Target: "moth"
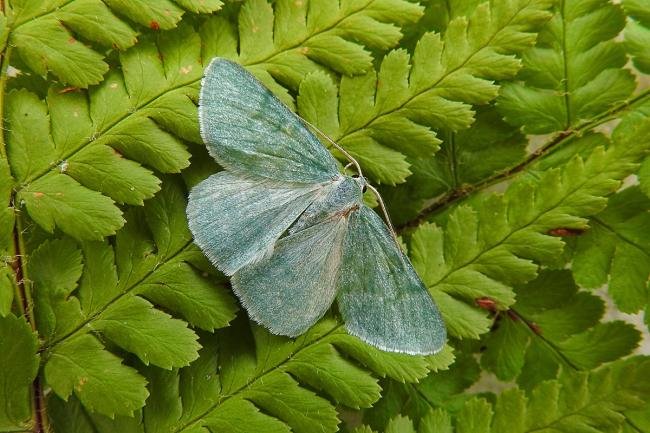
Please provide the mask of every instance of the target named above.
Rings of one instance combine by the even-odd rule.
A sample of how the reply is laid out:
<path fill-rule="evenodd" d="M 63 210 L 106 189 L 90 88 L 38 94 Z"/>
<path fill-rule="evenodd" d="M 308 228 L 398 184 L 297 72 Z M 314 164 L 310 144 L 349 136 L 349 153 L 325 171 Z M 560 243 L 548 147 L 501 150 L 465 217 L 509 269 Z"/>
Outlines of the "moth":
<path fill-rule="evenodd" d="M 440 313 L 406 255 L 402 253 L 394 233 L 375 212 L 363 203 L 363 192 L 371 187 L 362 175 L 360 167 L 344 149 L 332 142 L 356 167 L 358 174 L 354 176 L 341 174 L 334 158 L 310 129 L 311 125 L 296 115 L 244 68 L 224 58 L 214 58 L 205 70 L 200 92 L 199 115 L 201 135 L 210 154 L 224 169 L 195 186 L 190 193 L 187 214 L 195 242 L 216 267 L 231 278 L 232 288 L 251 318 L 276 334 L 294 337 L 304 332 L 326 313 L 335 300 L 348 332 L 381 350 L 414 354 L 437 353 L 446 343 L 446 331 Z"/>

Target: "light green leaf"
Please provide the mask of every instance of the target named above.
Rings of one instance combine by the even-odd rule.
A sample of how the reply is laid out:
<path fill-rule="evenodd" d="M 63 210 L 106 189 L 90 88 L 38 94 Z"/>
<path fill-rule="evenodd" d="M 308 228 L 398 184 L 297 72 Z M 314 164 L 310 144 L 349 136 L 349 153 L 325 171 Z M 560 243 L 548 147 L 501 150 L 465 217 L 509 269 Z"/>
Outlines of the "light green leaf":
<path fill-rule="evenodd" d="M 527 427 L 525 431 L 548 429 L 552 431 L 563 432 L 590 431 L 595 426 L 601 426 L 601 431 L 612 432 L 619 431 L 626 419 L 623 411 L 641 407 L 645 404 L 643 396 L 649 391 L 648 370 L 650 364 L 647 358 L 634 358 L 624 361 L 620 361 L 590 373 L 573 374 L 569 373 L 563 374 L 558 382 L 545 382 L 534 389 L 527 406 Z"/>
<path fill-rule="evenodd" d="M 145 365 L 152 363 L 163 368 L 182 367 L 198 357 L 198 350 L 200 346 L 197 342 L 198 337 L 188 328 L 185 322 L 172 318 L 168 315 L 158 310 L 154 309 L 152 304 L 145 300 L 136 296 L 125 296 L 110 304 L 93 322 L 93 328 L 99 331 L 107 338 L 124 349 L 137 355 Z"/>
<path fill-rule="evenodd" d="M 621 358 L 631 353 L 636 347 L 641 339 L 639 331 L 631 324 L 618 321 L 603 323 L 581 334 L 577 334 L 558 344 L 558 348 L 570 361 L 574 365 L 584 370 L 595 368 L 603 363 Z"/>
<path fill-rule="evenodd" d="M 502 380 L 511 380 L 516 378 L 520 385 L 528 388 L 542 380 L 555 378 L 560 369 L 586 370 L 595 368 L 602 364 L 628 355 L 636 348 L 641 335 L 632 325 L 619 321 L 598 323 L 605 311 L 603 301 L 598 297 L 578 290 L 568 270 L 554 271 L 542 271 L 538 278 L 525 285 L 516 288 L 517 302 L 501 316 L 496 327 L 483 340 L 484 348 L 481 357 L 481 365 Z"/>
<path fill-rule="evenodd" d="M 416 433 L 415 429 L 412 422 L 409 418 L 401 416 L 397 416 L 389 421 L 384 432 L 389 433 Z"/>
<path fill-rule="evenodd" d="M 83 334 L 67 340 L 56 347 L 51 353 L 43 371 L 47 382 L 60 397 L 67 400 L 73 392 L 83 405 L 91 411 L 95 411 L 110 416 L 117 414 L 122 415 L 129 415 L 135 410 L 142 407 L 149 393 L 146 389 L 146 380 L 132 368 L 123 365 L 118 357 L 105 350 L 103 346 L 96 338 L 89 334 Z"/>
<path fill-rule="evenodd" d="M 494 302 L 497 309 L 504 309 L 514 303 L 513 285 L 528 282 L 536 276 L 537 266 L 533 261 L 554 265 L 561 256 L 563 247 L 562 239 L 549 235 L 554 228 L 585 230 L 586 218 L 601 211 L 606 203 L 606 197 L 618 188 L 622 179 L 634 172 L 650 148 L 648 119 L 636 116 L 621 123 L 613 135 L 613 142 L 607 150 L 596 148 L 586 160 L 576 156 L 560 170 L 547 170 L 536 182 L 526 178 L 513 182 L 503 196 L 491 195 L 477 198 L 472 208 L 461 206 L 451 211 L 445 218 L 445 229 L 441 234 L 436 228 L 417 229 L 414 235 L 413 263 L 436 300 L 444 302 L 441 292 L 472 305 L 477 298 L 488 297 Z M 485 331 L 485 323 L 478 323 L 472 330 L 462 326 L 449 326 L 450 334 L 459 337 L 472 337 Z M 444 307 L 440 310 L 448 324 L 464 320 L 446 312 Z M 477 214 L 491 217 L 479 220 Z"/>
<path fill-rule="evenodd" d="M 638 187 L 630 187 L 613 196 L 610 200 L 607 208 L 601 213 L 591 219 L 591 229 L 578 238 L 572 268 L 577 282 L 585 287 L 597 288 L 608 282 L 608 290 L 620 310 L 626 312 L 636 312 L 645 307 L 650 299 L 650 289 L 648 283 L 650 276 L 650 234 L 646 228 L 650 226 L 650 199 L 642 193 Z"/>
<path fill-rule="evenodd" d="M 299 353 L 294 359 L 290 368 L 291 373 L 305 383 L 317 389 L 325 391 L 337 402 L 352 408 L 369 407 L 380 397 L 380 388 L 376 379 L 365 370 L 346 361 L 333 346 L 324 345 L 307 352 Z"/>
<path fill-rule="evenodd" d="M 226 431 L 236 433 L 245 433 L 253 431 L 262 431 L 272 433 L 289 433 L 291 431 L 287 424 L 277 419 L 263 413 L 252 403 L 245 399 L 230 399 L 222 404 L 219 409 L 210 414 L 205 421 L 205 425 L 210 429 L 216 431 Z M 183 430 L 186 432 L 192 431 L 190 430 Z"/>
<path fill-rule="evenodd" d="M 467 128 L 474 120 L 470 104 L 483 104 L 496 97 L 498 87 L 491 80 L 512 77 L 519 69 L 519 61 L 512 56 L 533 44 L 536 35 L 532 31 L 549 17 L 545 11 L 551 4 L 545 0 L 529 2 L 516 1 L 512 4 L 484 3 L 475 9 L 469 19 L 460 16 L 453 20 L 444 36 L 427 32 L 418 43 L 411 58 L 405 50 L 396 50 L 385 56 L 378 71 L 355 77 L 344 76 L 341 80 L 338 102 L 333 91 L 324 78 L 314 78 L 301 85 L 301 94 L 307 94 L 299 104 L 299 112 L 309 121 L 323 130 L 361 161 L 362 165 L 376 182 L 392 185 L 403 182 L 410 173 L 408 163 L 402 160 L 399 168 L 397 155 L 377 159 L 376 154 L 383 146 L 410 157 L 432 158 L 441 141 L 430 128 L 456 130 Z M 373 159 L 388 167 L 383 172 L 373 165 Z M 315 94 L 323 94 L 325 103 L 316 101 Z M 338 122 L 334 114 L 338 113 Z"/>
<path fill-rule="evenodd" d="M 465 403 L 458 416 L 457 420 L 456 431 L 459 433 L 490 433 L 490 425 L 493 413 L 489 403 L 485 400 L 481 398 L 472 398 Z"/>
<path fill-rule="evenodd" d="M 11 128 L 7 140 L 7 155 L 11 170 L 17 181 L 22 182 L 43 168 L 56 163 L 55 149 L 50 132 L 49 120 L 46 106 L 36 95 L 25 90 L 9 92 L 7 100 L 7 123 Z"/>
<path fill-rule="evenodd" d="M 84 87 L 101 82 L 103 76 L 108 70 L 108 64 L 103 61 L 103 56 L 79 41 L 61 25 L 55 17 L 47 17 L 22 24 L 12 35 L 11 39 L 16 46 L 24 63 L 37 74 L 46 78 L 48 71 L 61 78 L 68 84 L 78 87 Z M 134 33 L 130 38 L 135 39 Z"/>
<path fill-rule="evenodd" d="M 497 105 L 507 121 L 513 125 L 520 126 L 528 133 L 543 133 L 566 130 L 605 111 L 612 105 L 626 99 L 636 87 L 635 79 L 630 72 L 622 67 L 627 61 L 623 47 L 613 40 L 625 26 L 625 18 L 620 7 L 605 0 L 561 0 L 556 7 L 556 14 L 540 34 L 540 43 L 524 55 L 524 68 L 520 75 L 522 82 L 504 84 Z"/>
<path fill-rule="evenodd" d="M 292 430 L 298 433 L 308 433 L 319 429 L 323 431 L 335 431 L 339 421 L 335 410 L 327 401 L 310 391 L 300 387 L 298 383 L 286 373 L 279 372 L 264 379 L 266 380 L 254 382 L 241 396 L 250 400 L 265 411 L 272 413 L 292 427 Z M 282 400 L 275 398 L 279 394 L 284 395 Z"/>
<path fill-rule="evenodd" d="M 4 431 L 17 431 L 29 428 L 32 414 L 31 402 L 30 398 L 32 383 L 38 373 L 39 357 L 37 353 L 38 345 L 37 337 L 24 318 L 10 314 L 0 318 L 0 340 L 2 347 L 0 354 L 0 399 L 3 403 L 0 407 L 0 428 Z"/>
<path fill-rule="evenodd" d="M 111 199 L 84 187 L 71 178 L 63 174 L 50 173 L 21 190 L 17 196 L 24 204 L 31 218 L 47 231 L 53 232 L 56 227 L 69 234 L 79 239 L 100 239 L 105 236 L 113 234 L 125 223 L 119 210 Z"/>
<path fill-rule="evenodd" d="M 41 338 L 48 339 L 74 329 L 77 323 L 83 316 L 77 299 L 70 296 L 77 286 L 78 281 L 82 273 L 82 255 L 74 242 L 69 239 L 60 240 L 52 239 L 42 243 L 32 253 L 27 269 L 29 273 L 34 275 L 33 282 L 33 290 L 35 294 L 35 313 Z"/>
<path fill-rule="evenodd" d="M 420 424 L 418 429 L 418 433 L 453 433 L 451 418 L 448 413 L 441 409 L 437 409 L 435 410 L 431 410 L 424 418 L 420 420 Z"/>
<path fill-rule="evenodd" d="M 223 3 L 217 0 L 200 1 L 194 0 L 163 0 L 153 3 L 142 0 L 129 1 L 113 0 L 103 2 L 99 0 L 77 0 L 65 2 L 58 0 L 52 0 L 36 3 L 25 0 L 18 0 L 12 3 L 12 15 L 9 23 L 10 29 L 8 43 L 15 47 L 23 62 L 38 75 L 45 76 L 50 71 L 64 83 L 83 88 L 99 83 L 109 68 L 104 59 L 105 54 L 97 48 L 89 46 L 88 42 L 96 43 L 104 47 L 113 47 L 123 50 L 137 43 L 136 31 L 120 17 L 125 15 L 130 19 L 140 24 L 154 29 L 175 27 L 183 14 L 182 8 L 196 12 L 213 12 L 219 9 Z"/>
<path fill-rule="evenodd" d="M 55 356 L 62 350 L 70 357 L 74 351 L 65 349 L 78 340 L 91 345 L 90 351 L 98 351 L 95 337 L 90 332 L 98 334 L 124 350 L 138 356 L 143 362 L 164 368 L 181 367 L 196 359 L 199 347 L 196 335 L 185 322 L 155 308 L 145 297 L 170 311 L 181 313 L 190 323 L 212 330 L 224 326 L 234 317 L 235 305 L 229 293 L 208 274 L 202 274 L 193 265 L 196 258 L 184 214 L 185 191 L 171 178 L 164 183 L 163 190 L 139 213 L 131 213 L 127 226 L 118 233 L 115 247 L 105 241 L 85 242 L 79 246 L 70 239 L 45 241 L 31 256 L 29 271 L 33 276 L 39 330 L 47 357 L 45 365 L 46 375 L 63 378 L 56 393 L 65 399 L 72 379 L 61 368 L 69 367 Z M 111 386 L 110 376 L 103 377 L 98 365 L 90 397 L 77 396 L 88 412 L 98 411 L 104 414 L 126 414 L 141 406 L 133 406 L 129 412 L 98 401 L 102 386 Z M 118 357 L 106 351 L 104 358 L 119 361 Z M 135 375 L 144 383 L 144 379 L 134 371 Z"/>
<path fill-rule="evenodd" d="M 124 158 L 119 153 L 107 146 L 101 145 L 84 148 L 79 151 L 73 160 L 63 162 L 62 168 L 66 168 L 64 172 L 88 188 L 102 193 L 109 196 L 119 203 L 137 204 L 142 205 L 144 199 L 152 197 L 160 188 L 159 181 L 150 170 L 144 168 L 135 162 Z"/>
<path fill-rule="evenodd" d="M 402 35 L 397 25 L 415 21 L 422 15 L 422 8 L 417 4 L 402 0 L 382 0 L 370 2 L 363 0 L 335 3 L 324 0 L 313 0 L 297 3 L 286 0 L 276 2 L 273 7 L 263 0 L 249 0 L 243 4 L 238 15 L 238 29 L 223 31 L 232 25 L 222 20 L 214 22 L 204 29 L 210 32 L 212 43 L 206 48 L 210 56 L 225 56 L 244 64 L 256 64 L 261 70 L 269 72 L 275 79 L 293 88 L 297 88 L 301 78 L 308 73 L 321 69 L 319 64 L 345 74 L 362 74 L 372 68 L 372 56 L 363 46 L 379 50 L 385 50 L 396 45 Z"/>
<path fill-rule="evenodd" d="M 158 267 L 153 273 L 138 284 L 134 291 L 153 302 L 181 315 L 191 324 L 202 329 L 211 331 L 226 324 L 232 319 L 235 307 L 233 299 L 226 290 L 215 290 L 214 283 L 208 279 L 198 270 L 186 262 L 179 260 L 173 260 Z"/>
<path fill-rule="evenodd" d="M 147 416 L 148 404 L 141 426 L 148 431 L 155 426 L 157 431 L 202 432 L 223 429 L 242 432 L 255 431 L 288 432 L 337 431 L 338 419 L 334 404 L 342 404 L 352 407 L 369 407 L 380 395 L 376 377 L 387 375 L 398 381 L 422 379 L 427 373 L 427 366 L 435 363 L 426 357 L 382 352 L 347 334 L 339 321 L 327 316 L 299 338 L 295 340 L 274 335 L 244 320 L 237 320 L 231 327 L 219 330 L 216 338 L 212 336 L 201 339 L 200 357 L 177 375 L 172 372 L 151 377 L 152 389 L 160 389 L 162 398 L 156 405 L 164 404 L 179 413 L 172 416 Z"/>

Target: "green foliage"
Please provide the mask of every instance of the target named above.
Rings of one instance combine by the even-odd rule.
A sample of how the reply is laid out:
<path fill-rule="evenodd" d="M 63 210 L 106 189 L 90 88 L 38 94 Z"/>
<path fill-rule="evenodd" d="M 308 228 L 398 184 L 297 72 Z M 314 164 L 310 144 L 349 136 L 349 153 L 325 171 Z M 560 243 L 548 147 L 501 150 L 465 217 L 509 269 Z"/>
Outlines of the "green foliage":
<path fill-rule="evenodd" d="M 384 432 L 426 432 L 489 433 L 512 432 L 522 433 L 531 432 L 600 432 L 645 431 L 639 429 L 635 430 L 627 411 L 634 409 L 647 409 L 646 397 L 650 387 L 649 377 L 650 362 L 648 358 L 641 357 L 617 362 L 589 373 L 572 374 L 562 373 L 558 379 L 542 382 L 527 394 L 516 388 L 509 389 L 495 396 L 492 404 L 484 398 L 476 397 L 467 400 L 457 413 L 452 414 L 440 409 L 430 409 L 427 415 L 418 420 L 417 431 L 410 419 L 398 416 L 389 421 Z M 401 425 L 400 431 L 394 429 Z"/>
<path fill-rule="evenodd" d="M 475 121 L 471 128 L 455 132 L 445 131 L 438 137 L 442 139 L 439 150 L 434 157 L 421 157 L 412 159 L 411 169 L 413 173 L 409 181 L 394 188 L 385 188 L 381 191 L 389 201 L 392 218 L 398 225 L 414 219 L 429 199 L 445 194 L 452 194 L 476 184 L 480 184 L 494 174 L 508 169 L 514 166 L 524 158 L 527 141 L 521 132 L 507 125 L 492 106 L 478 108 Z"/>
<path fill-rule="evenodd" d="M 389 377 L 398 381 L 413 381 L 425 376 L 428 371 L 446 367 L 453 359 L 449 350 L 428 358 L 382 352 L 369 347 L 347 334 L 339 321 L 327 317 L 296 341 L 276 336 L 243 320 L 213 336 L 207 336 L 200 341 L 203 347 L 199 360 L 186 368 L 172 371 L 152 370 L 149 377 L 152 400 L 140 415 L 128 422 L 123 432 L 158 431 L 191 432 L 206 429 L 210 431 L 256 431 L 289 432 L 335 431 L 339 422 L 333 402 L 354 408 L 368 407 L 379 398 L 381 389 L 376 376 Z M 91 431 L 106 422 L 106 417 L 83 413 L 88 410 L 77 405 L 71 406 L 56 404 L 58 408 L 54 416 L 61 431 Z M 164 408 L 174 408 L 174 414 L 157 413 Z"/>
<path fill-rule="evenodd" d="M 216 16 L 205 21 L 197 32 L 189 23 L 158 37 L 147 35 L 134 47 L 119 55 L 120 69 L 111 70 L 101 84 L 86 91 L 74 91 L 54 85 L 48 89 L 45 102 L 25 89 L 8 94 L 7 113 L 10 130 L 7 136 L 7 152 L 17 186 L 17 196 L 35 222 L 50 232 L 56 227 L 78 239 L 98 239 L 114 233 L 125 223 L 114 203 L 141 204 L 159 189 L 159 181 L 152 170 L 164 173 L 175 173 L 188 166 L 190 156 L 183 141 L 201 143 L 194 100 L 202 71 L 202 59 L 210 60 L 214 55 L 230 55 L 237 46 L 237 40 L 222 17 Z M 288 84 L 299 82 L 306 73 L 329 66 L 346 62 L 355 63 L 355 53 L 365 52 L 361 45 L 345 40 L 371 24 L 385 31 L 363 41 L 374 47 L 391 47 L 399 36 L 399 30 L 389 21 L 400 22 L 420 16 L 416 4 L 404 9 L 404 0 L 379 2 L 354 2 L 324 22 L 318 21 L 324 17 L 314 10 L 315 21 L 310 21 L 300 34 L 276 32 L 262 37 L 268 59 L 247 56 L 248 44 L 240 40 L 241 61 L 251 64 L 250 70 L 275 90 L 283 92 L 285 99 L 290 97 L 271 75 Z M 242 6 L 239 18 L 244 24 L 242 31 L 255 24 L 257 19 L 264 19 L 269 32 L 273 29 L 273 10 L 265 1 L 251 1 Z M 334 58 L 323 58 L 309 55 L 311 45 L 326 35 L 350 48 Z M 277 26 L 295 17 L 296 11 L 283 2 L 278 2 Z M 370 65 L 369 58 L 354 70 L 366 70 Z M 292 71 L 290 75 L 277 67 L 275 61 Z M 320 32 L 321 25 L 330 29 L 326 32 Z"/>
<path fill-rule="evenodd" d="M 629 71 L 621 68 L 627 61 L 624 48 L 613 40 L 625 25 L 625 17 L 620 7 L 603 0 L 560 0 L 558 4 L 556 13 L 539 35 L 539 44 L 524 56 L 524 68 L 519 77 L 522 83 L 509 83 L 503 86 L 498 105 L 506 120 L 530 133 L 543 133 L 570 129 L 608 109 L 612 105 L 627 98 L 635 88 L 635 80 Z"/>
<path fill-rule="evenodd" d="M 249 0 L 242 5 L 235 20 L 220 17 L 207 21 L 200 31 L 207 42 L 205 50 L 209 55 L 229 58 L 247 66 L 252 73 L 286 102 L 292 104 L 292 98 L 278 83 L 295 90 L 304 76 L 311 72 L 324 71 L 328 68 L 346 75 L 363 73 L 371 69 L 373 57 L 365 47 L 378 50 L 385 50 L 395 46 L 401 37 L 400 24 L 417 21 L 421 14 L 421 6 L 404 0 L 351 0 L 339 2 L 325 0 L 297 1 L 283 0 L 275 2 L 275 8 L 264 0 Z"/>
<path fill-rule="evenodd" d="M 512 285 L 529 281 L 536 277 L 537 263 L 557 265 L 563 249 L 562 239 L 549 233 L 556 228 L 582 230 L 587 227 L 585 217 L 598 213 L 606 204 L 606 197 L 618 188 L 622 180 L 639 167 L 635 162 L 641 160 L 650 150 L 650 122 L 647 118 L 635 119 L 622 123 L 614 132 L 613 141 L 607 149 L 596 147 L 586 160 L 576 155 L 561 169 L 550 169 L 534 182 L 526 178 L 514 181 L 502 196 L 490 195 L 478 200 L 472 207 L 466 206 L 457 207 L 446 216 L 444 230 L 434 224 L 423 224 L 414 233 L 412 243 L 412 256 L 414 265 L 441 309 L 450 334 L 460 338 L 475 338 L 488 331 L 491 324 L 487 311 L 481 310 L 473 305 L 477 298 L 487 297 L 494 301 L 498 309 L 505 309 L 516 301 Z M 490 215 L 490 219 L 479 219 L 478 215 Z"/>
<path fill-rule="evenodd" d="M 608 282 L 608 290 L 620 310 L 626 312 L 637 312 L 648 304 L 650 268 L 650 234 L 647 229 L 650 225 L 650 199 L 641 193 L 638 187 L 631 187 L 621 191 L 611 198 L 607 209 L 591 219 L 591 230 L 578 239 L 572 268 L 577 282 L 583 287 L 597 288 Z"/>
<path fill-rule="evenodd" d="M 349 151 L 376 182 L 391 185 L 403 182 L 410 173 L 407 157 L 431 157 L 439 147 L 440 140 L 432 129 L 458 130 L 466 128 L 475 120 L 471 104 L 484 104 L 496 97 L 499 88 L 491 80 L 508 78 L 515 75 L 521 64 L 513 54 L 519 53 L 534 43 L 536 34 L 530 31 L 549 18 L 546 9 L 551 5 L 547 0 L 482 3 L 468 18 L 462 16 L 449 21 L 446 34 L 425 33 L 416 45 L 412 57 L 404 50 L 393 51 L 385 56 L 378 71 L 354 77 L 342 77 L 338 92 L 325 76 L 311 77 L 300 85 L 299 113 L 320 128 Z M 317 102 L 315 94 L 327 96 Z"/>
<path fill-rule="evenodd" d="M 0 431 L 106 433 L 326 432 L 351 431 L 359 433 L 650 432 L 650 360 L 632 356 L 642 339 L 640 330 L 617 312 L 650 314 L 650 94 L 647 89 L 650 66 L 650 8 L 645 0 L 273 0 L 101 0 L 13 0 L 0 7 L 0 201 L 0 345 Z M 405 249 L 443 314 L 451 339 L 441 354 L 427 357 L 380 352 L 348 334 L 335 309 L 296 340 L 273 335 L 252 322 L 231 296 L 228 283 L 193 245 L 185 215 L 188 188 L 219 169 L 205 151 L 198 129 L 197 98 L 203 67 L 215 56 L 227 57 L 245 66 L 291 108 L 334 139 L 358 160 L 371 183 L 379 185 Z M 329 148 L 344 165 L 344 154 Z"/>
<path fill-rule="evenodd" d="M 483 341 L 484 349 L 481 356 L 481 364 L 485 369 L 494 373 L 499 379 L 510 380 L 516 377 L 520 385 L 529 388 L 534 384 L 556 377 L 560 367 L 581 370 L 593 369 L 605 362 L 615 360 L 631 353 L 641 339 L 639 333 L 632 325 L 619 321 L 600 323 L 605 307 L 602 299 L 586 292 L 578 291 L 569 271 L 545 271 L 535 280 L 516 289 L 517 302 L 501 317 L 493 330 Z"/>
<path fill-rule="evenodd" d="M 73 1 L 51 0 L 40 2 L 26 0 L 12 1 L 12 10 L 2 21 L 3 45 L 15 47 L 23 63 L 35 73 L 45 77 L 49 71 L 64 83 L 83 88 L 99 83 L 110 68 L 100 50 L 112 47 L 122 50 L 132 46 L 137 42 L 138 33 L 130 23 L 119 16 L 124 16 L 135 23 L 155 29 L 169 29 L 176 26 L 185 10 L 196 12 L 210 12 L 218 10 L 222 4 L 220 0 L 164 0 L 153 3 L 142 0 L 131 1 L 113 0 L 104 2 L 97 0 L 79 0 Z M 85 43 L 98 44 L 98 48 L 89 46 Z"/>
<path fill-rule="evenodd" d="M 58 396 L 67 400 L 72 392 L 89 410 L 108 415 L 127 415 L 143 406 L 147 393 L 145 379 L 134 369 L 121 363 L 121 359 L 106 350 L 106 342 L 138 357 L 142 363 L 169 369 L 187 365 L 198 357 L 198 336 L 185 323 L 208 331 L 225 326 L 234 316 L 234 302 L 223 286 L 215 284 L 212 277 L 203 275 L 194 265 L 204 266 L 203 261 L 192 244 L 184 213 L 184 191 L 170 179 L 161 192 L 141 211 L 131 211 L 127 225 L 117 235 L 114 246 L 102 241 L 76 243 L 69 239 L 46 240 L 32 253 L 28 268 L 33 277 L 36 300 L 35 313 L 44 352 L 44 378 Z M 182 317 L 185 321 L 174 318 L 153 305 L 157 305 Z"/>
<path fill-rule="evenodd" d="M 377 430 L 381 431 L 396 413 L 400 413 L 414 420 L 426 417 L 432 407 L 441 407 L 451 412 L 456 412 L 470 396 L 463 392 L 477 381 L 481 372 L 479 365 L 473 355 L 466 352 L 460 352 L 448 370 L 430 375 L 416 383 L 403 383 L 387 380 L 382 381 L 382 399 L 369 410 L 364 413 L 364 421 L 370 426 Z"/>

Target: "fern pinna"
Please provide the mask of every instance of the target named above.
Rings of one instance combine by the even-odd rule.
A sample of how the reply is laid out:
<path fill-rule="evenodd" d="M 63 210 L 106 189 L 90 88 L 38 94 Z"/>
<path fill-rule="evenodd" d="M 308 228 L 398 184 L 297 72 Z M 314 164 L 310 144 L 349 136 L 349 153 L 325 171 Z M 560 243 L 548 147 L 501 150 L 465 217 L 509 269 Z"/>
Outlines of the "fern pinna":
<path fill-rule="evenodd" d="M 0 431 L 15 432 L 420 432 L 650 432 L 648 337 L 650 290 L 650 92 L 650 4 L 641 0 L 305 0 L 301 1 L 135 0 L 1 0 L 0 139 L 0 273 Z M 429 357 L 381 352 L 348 335 L 336 309 L 295 340 L 273 335 L 251 321 L 232 296 L 227 278 L 217 272 L 193 243 L 184 214 L 188 190 L 219 168 L 207 155 L 198 130 L 197 99 L 204 66 L 216 55 L 242 64 L 299 115 L 329 135 L 357 160 L 372 183 L 378 184 L 405 250 L 443 315 L 450 337 L 443 352 Z M 342 152 L 328 147 L 344 166 Z"/>

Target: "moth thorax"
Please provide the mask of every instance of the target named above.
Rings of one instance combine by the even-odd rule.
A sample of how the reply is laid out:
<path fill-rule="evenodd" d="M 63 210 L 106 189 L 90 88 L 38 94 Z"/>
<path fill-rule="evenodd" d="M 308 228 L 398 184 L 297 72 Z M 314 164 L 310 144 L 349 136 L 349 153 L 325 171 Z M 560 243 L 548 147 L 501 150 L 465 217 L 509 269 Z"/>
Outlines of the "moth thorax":
<path fill-rule="evenodd" d="M 358 179 L 364 179 L 362 178 L 358 178 L 346 177 L 341 180 L 339 184 L 332 192 L 328 198 L 328 203 L 332 209 L 342 210 L 352 207 L 361 203 L 363 194 L 362 191 L 362 187 Z"/>

